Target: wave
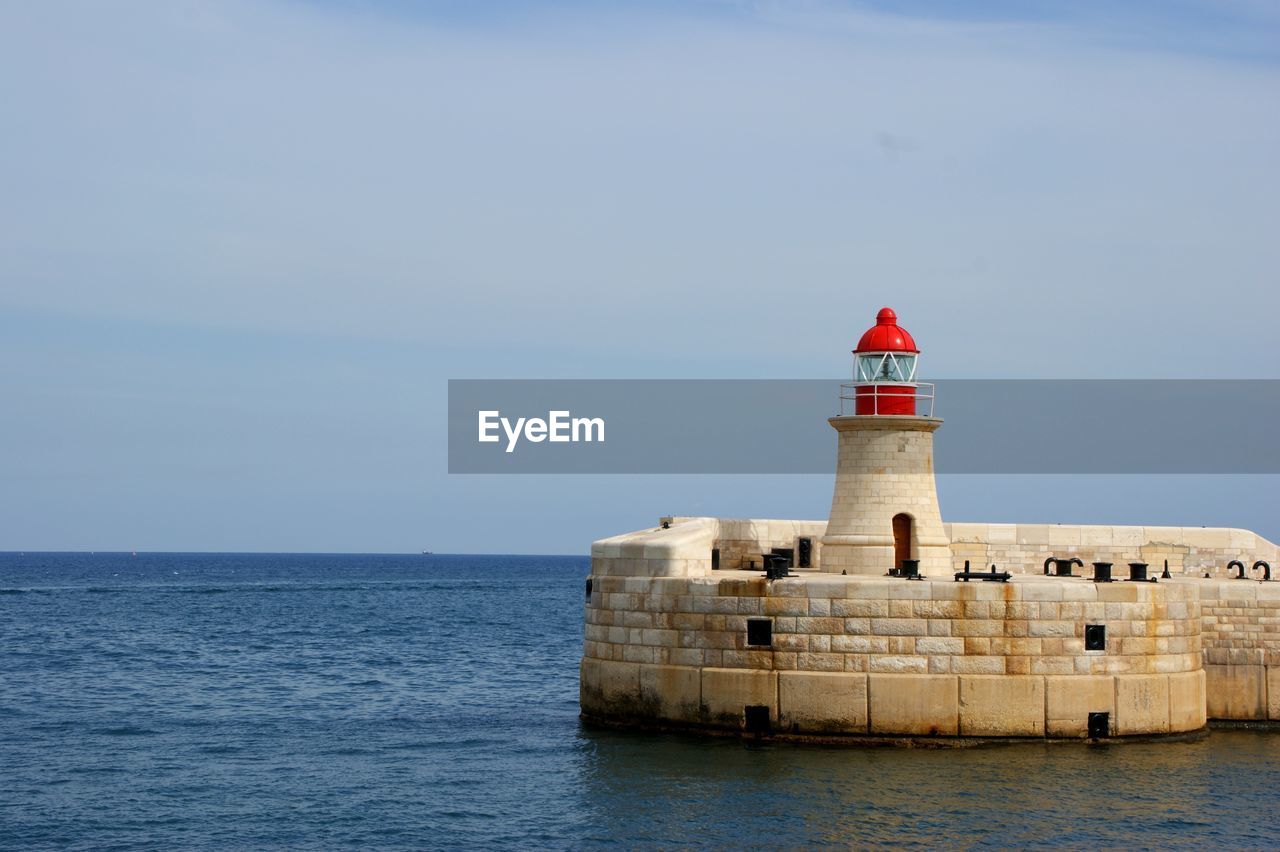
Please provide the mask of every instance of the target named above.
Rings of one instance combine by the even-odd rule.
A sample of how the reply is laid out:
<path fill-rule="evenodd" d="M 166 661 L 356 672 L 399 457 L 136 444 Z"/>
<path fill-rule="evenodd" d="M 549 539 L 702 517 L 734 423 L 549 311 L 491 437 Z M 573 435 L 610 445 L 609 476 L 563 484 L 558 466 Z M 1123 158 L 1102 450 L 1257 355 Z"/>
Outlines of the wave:
<path fill-rule="evenodd" d="M 98 728 L 90 731 L 91 734 L 106 736 L 121 737 L 146 736 L 156 735 L 160 732 L 152 729 L 136 726 L 121 726 L 119 727 Z"/>

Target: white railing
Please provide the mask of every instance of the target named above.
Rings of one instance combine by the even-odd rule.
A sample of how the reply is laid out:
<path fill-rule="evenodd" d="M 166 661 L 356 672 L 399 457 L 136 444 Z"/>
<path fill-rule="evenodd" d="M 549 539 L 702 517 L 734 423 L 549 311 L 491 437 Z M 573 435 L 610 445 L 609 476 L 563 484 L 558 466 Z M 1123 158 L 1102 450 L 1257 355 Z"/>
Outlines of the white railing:
<path fill-rule="evenodd" d="M 871 383 L 842 384 L 840 394 L 840 415 L 844 416 L 857 413 L 857 401 L 872 399 L 872 413 L 880 414 L 880 399 L 886 400 L 886 407 L 893 408 L 892 402 L 900 403 L 908 399 L 913 400 L 914 405 L 913 412 L 914 416 L 934 417 L 935 385 L 932 383 L 894 383 Z M 910 396 L 897 392 L 881 392 L 881 388 L 914 388 L 914 395 Z M 859 389 L 864 393 L 858 394 Z"/>

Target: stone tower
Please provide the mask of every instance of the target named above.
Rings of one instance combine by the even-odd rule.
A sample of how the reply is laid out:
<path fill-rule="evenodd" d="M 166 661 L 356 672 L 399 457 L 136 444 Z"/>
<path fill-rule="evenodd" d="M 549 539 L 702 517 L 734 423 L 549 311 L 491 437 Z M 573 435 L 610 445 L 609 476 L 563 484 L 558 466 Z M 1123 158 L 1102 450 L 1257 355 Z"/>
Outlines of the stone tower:
<path fill-rule="evenodd" d="M 950 544 L 940 519 L 933 464 L 933 434 L 943 421 L 932 416 L 933 387 L 916 382 L 916 369 L 919 352 L 910 334 L 899 326 L 894 311 L 883 307 L 874 326 L 863 335 L 855 351 L 854 382 L 841 388 L 842 415 L 828 419 L 839 435 L 835 488 L 827 529 L 822 541 L 822 568 L 823 572 L 882 575 L 909 559 L 918 560 L 920 573 L 938 578 L 953 571 Z M 853 414 L 845 414 L 846 403 L 852 403 Z"/>

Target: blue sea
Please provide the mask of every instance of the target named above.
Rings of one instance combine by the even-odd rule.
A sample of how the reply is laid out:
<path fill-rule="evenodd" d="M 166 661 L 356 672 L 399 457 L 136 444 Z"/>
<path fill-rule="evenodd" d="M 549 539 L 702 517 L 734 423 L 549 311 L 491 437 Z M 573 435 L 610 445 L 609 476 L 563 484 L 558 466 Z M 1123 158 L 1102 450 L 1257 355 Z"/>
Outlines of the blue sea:
<path fill-rule="evenodd" d="M 1275 847 L 1280 844 L 1280 733 L 1218 731 L 1202 741 L 1103 747 L 1033 744 L 955 750 L 779 746 L 593 730 L 578 722 L 577 694 L 586 558 L 513 556 L 0 553 L 0 847 L 7 849 L 475 848 L 904 846 L 1177 847 Z"/>

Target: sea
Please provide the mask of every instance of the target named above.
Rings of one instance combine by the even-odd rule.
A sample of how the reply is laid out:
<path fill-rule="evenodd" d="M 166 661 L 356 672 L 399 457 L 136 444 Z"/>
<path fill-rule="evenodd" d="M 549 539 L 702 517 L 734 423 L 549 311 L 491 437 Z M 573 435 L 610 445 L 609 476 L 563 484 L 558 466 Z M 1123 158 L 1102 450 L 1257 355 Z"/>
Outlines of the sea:
<path fill-rule="evenodd" d="M 0 563 L 0 849 L 65 849 L 804 848 L 808 847 L 1273 848 L 1280 846 L 1280 733 L 1220 729 L 1199 741 L 1101 746 L 1037 743 L 957 749 L 798 746 L 600 730 L 579 722 L 577 696 L 587 558 L 558 556 L 98 553 L 4 553 Z"/>

